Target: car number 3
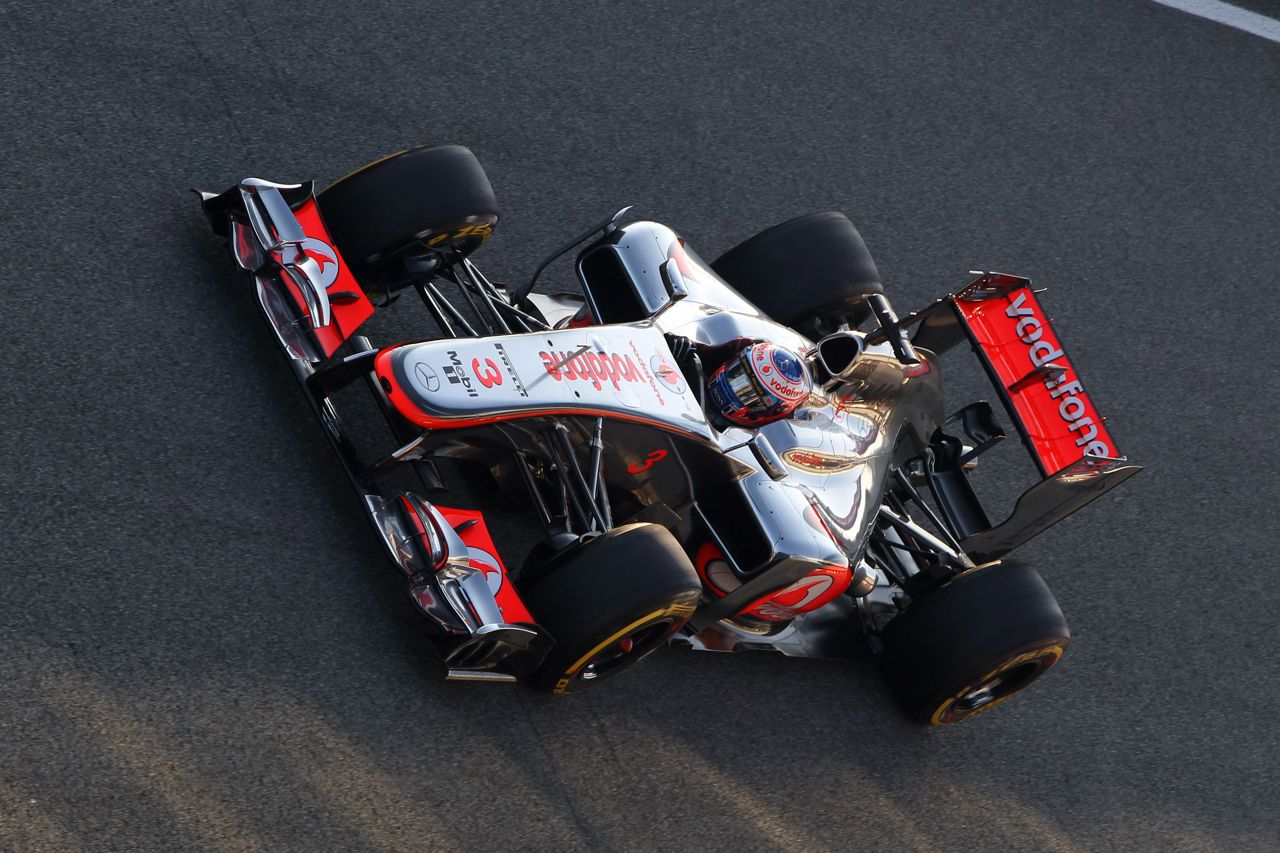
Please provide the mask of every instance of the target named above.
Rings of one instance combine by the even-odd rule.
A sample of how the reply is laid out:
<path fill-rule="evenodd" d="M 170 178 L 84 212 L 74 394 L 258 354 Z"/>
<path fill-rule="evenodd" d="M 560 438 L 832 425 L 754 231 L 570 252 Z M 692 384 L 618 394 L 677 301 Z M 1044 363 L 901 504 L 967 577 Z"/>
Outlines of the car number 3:
<path fill-rule="evenodd" d="M 642 460 L 632 464 L 626 469 L 629 474 L 638 474 L 647 470 L 657 463 L 665 459 L 668 454 L 666 450 L 659 449 L 651 452 Z"/>
<path fill-rule="evenodd" d="M 503 380 L 501 372 L 493 360 L 486 358 L 484 362 L 485 370 L 481 373 L 479 358 L 474 358 L 471 364 L 473 374 L 483 387 L 489 388 L 495 385 L 501 385 Z"/>

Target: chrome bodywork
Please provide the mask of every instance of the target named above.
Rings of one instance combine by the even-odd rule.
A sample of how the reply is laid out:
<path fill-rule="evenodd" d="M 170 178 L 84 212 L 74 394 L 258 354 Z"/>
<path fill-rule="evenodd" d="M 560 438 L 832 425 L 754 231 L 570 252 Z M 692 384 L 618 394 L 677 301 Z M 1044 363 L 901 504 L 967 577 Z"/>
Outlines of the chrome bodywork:
<path fill-rule="evenodd" d="M 484 463 L 500 451 L 516 458 L 525 485 L 536 494 L 533 469 L 558 475 L 565 534 L 590 535 L 612 527 L 609 486 L 626 496 L 637 520 L 660 519 L 693 551 L 698 542 L 714 542 L 740 583 L 721 597 L 708 596 L 677 641 L 705 650 L 772 649 L 789 655 L 847 657 L 864 649 L 863 628 L 873 637 L 897 612 L 914 557 L 908 542 L 929 547 L 951 571 L 973 570 L 975 560 L 994 559 L 1079 507 L 1139 469 L 1120 460 L 1085 458 L 1026 492 L 1009 521 L 971 535 L 932 532 L 886 500 L 906 447 L 919 454 L 945 422 L 939 358 L 902 330 L 912 321 L 927 326 L 936 316 L 917 313 L 900 325 L 882 295 L 867 298 L 881 333 L 847 330 L 817 342 L 769 318 L 710 269 L 672 230 L 655 222 L 608 220 L 576 261 L 582 296 L 500 289 L 463 256 L 446 271 L 490 334 L 479 334 L 437 288 L 431 275 L 447 262 L 431 257 L 430 271 L 414 284 L 446 336 L 376 351 L 363 336 L 343 333 L 355 354 L 327 358 L 314 333 L 331 325 L 334 313 L 317 263 L 303 251 L 307 237 L 288 199 L 311 195 L 311 187 L 247 178 L 220 196 L 201 194 L 216 231 L 227 235 L 236 264 L 252 275 L 260 307 L 360 496 L 391 560 L 408 578 L 410 598 L 443 637 L 442 652 L 451 680 L 514 681 L 504 662 L 526 657 L 536 665 L 551 639 L 534 626 L 507 624 L 483 573 L 470 565 L 467 547 L 435 506 L 415 493 L 383 490 L 383 475 L 413 467 L 429 489 L 432 458 L 449 456 Z M 750 429 L 716 419 L 676 353 L 720 353 L 761 340 L 801 353 L 821 379 L 796 412 Z M 360 461 L 328 395 L 362 378 L 396 430 L 400 446 L 371 465 Z M 848 594 L 772 628 L 738 618 L 751 605 L 828 566 L 849 570 Z M 391 377 L 417 412 L 393 412 Z M 674 459 L 665 472 L 649 471 L 656 459 Z M 571 531 L 571 502 L 584 523 Z M 940 323 L 933 337 L 946 338 L 954 331 Z M 545 527 L 552 515 L 538 506 Z"/>

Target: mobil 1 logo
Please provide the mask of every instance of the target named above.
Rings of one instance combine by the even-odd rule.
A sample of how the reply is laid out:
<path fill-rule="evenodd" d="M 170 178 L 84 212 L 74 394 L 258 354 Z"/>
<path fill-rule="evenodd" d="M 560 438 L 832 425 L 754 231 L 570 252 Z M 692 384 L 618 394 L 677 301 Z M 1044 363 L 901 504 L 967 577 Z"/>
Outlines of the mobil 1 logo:
<path fill-rule="evenodd" d="M 456 351 L 447 351 L 451 363 L 442 367 L 442 372 L 449 383 L 455 385 L 461 385 L 469 397 L 478 397 L 478 392 L 474 386 L 470 377 L 464 369 L 462 363 Z"/>

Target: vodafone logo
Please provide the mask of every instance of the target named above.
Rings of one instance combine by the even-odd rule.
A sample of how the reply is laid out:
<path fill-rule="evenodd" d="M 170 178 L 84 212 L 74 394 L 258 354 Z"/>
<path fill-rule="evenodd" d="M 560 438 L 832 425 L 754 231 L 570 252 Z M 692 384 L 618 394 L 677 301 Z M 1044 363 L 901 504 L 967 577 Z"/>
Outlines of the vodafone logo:
<path fill-rule="evenodd" d="M 1117 455 L 1100 434 L 1100 427 L 1089 414 L 1083 387 L 1078 379 L 1067 381 L 1068 369 L 1044 379 L 1044 387 L 1049 390 L 1050 399 L 1058 402 L 1057 413 L 1072 433 L 1078 433 L 1074 440 L 1075 447 L 1082 447 L 1085 453 L 1097 456 L 1110 457 Z M 1011 301 L 1005 312 L 1007 317 L 1016 321 L 1015 333 L 1019 341 L 1027 345 L 1029 360 L 1034 368 L 1040 368 L 1065 358 L 1065 353 L 1055 341 L 1044 338 L 1046 324 L 1031 305 L 1026 304 L 1028 291 L 1023 290 Z"/>
<path fill-rule="evenodd" d="M 815 473 L 829 473 L 849 470 L 859 464 L 857 459 L 845 456 L 839 456 L 819 451 L 800 448 L 792 448 L 783 453 L 784 460 L 791 466 Z"/>
<path fill-rule="evenodd" d="M 309 237 L 303 241 L 302 248 L 305 254 L 318 264 L 320 271 L 320 285 L 327 290 L 336 280 L 340 269 L 336 251 L 328 244 L 321 240 Z"/>

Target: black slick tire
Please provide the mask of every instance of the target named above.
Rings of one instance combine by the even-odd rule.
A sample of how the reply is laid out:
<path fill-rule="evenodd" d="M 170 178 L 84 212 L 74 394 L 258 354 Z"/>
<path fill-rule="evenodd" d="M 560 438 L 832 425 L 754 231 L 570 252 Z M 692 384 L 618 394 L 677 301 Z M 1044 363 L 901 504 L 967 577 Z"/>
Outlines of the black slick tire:
<path fill-rule="evenodd" d="M 857 229 L 842 212 L 824 212 L 798 217 L 762 231 L 721 255 L 712 265 L 714 271 L 774 320 L 806 333 L 813 331 L 819 321 L 862 316 L 860 306 L 866 295 L 883 293 L 878 271 L 870 253 Z"/>
<path fill-rule="evenodd" d="M 1044 581 L 1030 566 L 1005 563 L 972 570 L 921 596 L 889 622 L 879 637 L 883 643 L 882 670 L 890 688 L 910 717 L 924 724 L 943 725 L 960 721 L 996 706 L 1017 693 L 1055 664 L 1066 651 L 1071 636 L 1065 618 Z"/>
<path fill-rule="evenodd" d="M 529 566 L 530 579 L 519 584 L 520 595 L 540 626 L 548 631 L 556 643 L 542 664 L 526 681 L 537 689 L 561 694 L 581 691 L 619 672 L 659 647 L 691 617 L 702 589 L 698 574 L 680 545 L 666 528 L 655 524 L 629 524 L 574 547 L 541 566 Z"/>
<path fill-rule="evenodd" d="M 490 182 L 472 151 L 458 144 L 408 149 L 369 164 L 336 181 L 317 196 L 317 202 L 329 233 L 346 261 L 358 274 L 376 277 L 385 272 L 386 260 L 411 246 L 454 250 L 465 256 L 488 239 L 499 217 L 498 206 Z"/>

